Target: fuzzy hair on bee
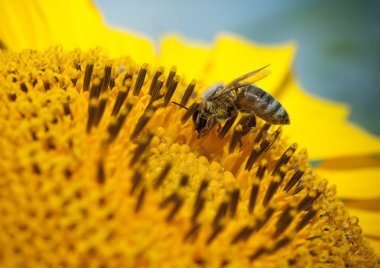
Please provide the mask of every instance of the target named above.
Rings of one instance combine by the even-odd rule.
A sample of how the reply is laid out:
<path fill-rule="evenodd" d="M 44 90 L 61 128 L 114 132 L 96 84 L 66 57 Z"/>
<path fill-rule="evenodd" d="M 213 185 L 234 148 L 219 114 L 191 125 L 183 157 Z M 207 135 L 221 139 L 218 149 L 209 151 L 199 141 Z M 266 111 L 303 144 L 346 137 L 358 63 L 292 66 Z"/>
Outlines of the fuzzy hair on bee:
<path fill-rule="evenodd" d="M 187 111 L 184 116 L 182 122 L 186 121 L 188 118 L 192 117 L 198 137 L 206 136 L 215 125 L 221 125 L 222 122 L 236 118 L 239 112 L 252 119 L 246 122 L 250 122 L 248 128 L 255 128 L 255 115 L 270 124 L 279 125 L 284 125 L 290 123 L 289 115 L 285 109 L 278 100 L 267 92 L 253 84 L 271 73 L 266 69 L 268 65 L 256 70 L 255 70 L 235 79 L 228 84 L 216 83 L 205 90 L 201 97 L 201 102 L 193 104 Z"/>

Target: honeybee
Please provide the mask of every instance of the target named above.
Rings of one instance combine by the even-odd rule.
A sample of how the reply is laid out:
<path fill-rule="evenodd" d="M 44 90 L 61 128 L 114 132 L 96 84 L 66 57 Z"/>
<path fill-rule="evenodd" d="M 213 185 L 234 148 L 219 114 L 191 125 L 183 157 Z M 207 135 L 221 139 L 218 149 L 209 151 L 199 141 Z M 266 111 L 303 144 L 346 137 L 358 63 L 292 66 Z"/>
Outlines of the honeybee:
<path fill-rule="evenodd" d="M 269 65 L 259 68 L 233 80 L 226 85 L 219 83 L 213 85 L 207 88 L 202 95 L 200 103 L 196 103 L 189 107 L 182 121 L 186 121 L 191 115 L 199 138 L 209 133 L 212 128 L 217 124 L 220 126 L 223 121 L 234 119 L 237 117 L 238 111 L 246 115 L 244 134 L 248 133 L 250 129 L 254 128 L 256 125 L 255 115 L 267 122 L 271 124 L 282 125 L 291 123 L 287 112 L 280 102 L 267 92 L 256 86 L 253 83 L 258 81 L 267 76 L 270 72 L 266 69 Z"/>

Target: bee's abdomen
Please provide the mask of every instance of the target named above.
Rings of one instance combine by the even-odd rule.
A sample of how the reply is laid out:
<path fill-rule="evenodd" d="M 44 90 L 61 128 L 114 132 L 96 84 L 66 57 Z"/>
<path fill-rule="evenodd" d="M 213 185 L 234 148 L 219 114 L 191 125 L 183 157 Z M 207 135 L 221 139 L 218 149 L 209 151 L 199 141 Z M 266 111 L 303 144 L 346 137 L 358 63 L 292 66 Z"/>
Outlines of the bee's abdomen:
<path fill-rule="evenodd" d="M 246 111 L 252 111 L 259 117 L 272 124 L 289 124 L 290 120 L 288 114 L 285 109 L 280 102 L 268 93 L 261 89 L 253 85 L 249 85 L 243 88 L 242 88 L 239 94 L 237 102 L 239 109 Z"/>

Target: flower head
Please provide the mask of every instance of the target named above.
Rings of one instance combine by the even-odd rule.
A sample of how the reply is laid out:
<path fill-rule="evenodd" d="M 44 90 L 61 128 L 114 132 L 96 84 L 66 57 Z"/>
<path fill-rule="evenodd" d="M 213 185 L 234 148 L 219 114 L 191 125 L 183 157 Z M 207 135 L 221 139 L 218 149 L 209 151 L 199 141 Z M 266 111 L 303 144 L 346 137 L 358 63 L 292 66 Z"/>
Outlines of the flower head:
<path fill-rule="evenodd" d="M 316 175 L 308 163 L 306 151 L 287 139 L 280 128 L 258 120 L 254 131 L 242 137 L 240 117 L 228 128 L 223 126 L 222 133 L 215 127 L 206 137 L 197 138 L 192 120 L 187 120 L 187 111 L 170 102 L 174 101 L 190 107 L 203 88 L 194 80 L 183 79 L 174 67 L 137 64 L 129 57 L 109 59 L 96 49 L 86 53 L 79 50 L 65 52 L 58 46 L 44 51 L 26 50 L 19 53 L 8 51 L 0 51 L 1 117 L 1 166 L 0 209 L 2 213 L 0 246 L 3 250 L 0 256 L 0 262 L 4 267 L 29 266 L 33 267 L 50 266 L 144 267 L 243 266 L 276 267 L 322 265 L 341 266 L 345 265 L 367 267 L 375 264 L 374 254 L 362 236 L 357 217 L 350 217 L 335 196 L 335 188 Z"/>

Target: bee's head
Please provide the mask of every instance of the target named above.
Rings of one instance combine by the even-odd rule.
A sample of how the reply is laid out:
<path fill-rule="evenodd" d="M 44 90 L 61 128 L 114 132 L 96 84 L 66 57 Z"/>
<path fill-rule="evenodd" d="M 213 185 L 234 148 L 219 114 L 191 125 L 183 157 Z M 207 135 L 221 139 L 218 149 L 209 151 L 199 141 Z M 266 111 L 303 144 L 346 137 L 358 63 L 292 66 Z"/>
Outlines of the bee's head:
<path fill-rule="evenodd" d="M 201 110 L 197 110 L 192 116 L 195 127 L 195 129 L 198 135 L 198 139 L 199 138 L 208 134 L 211 129 L 215 124 L 216 122 L 214 118 L 215 117 L 209 116 Z"/>

